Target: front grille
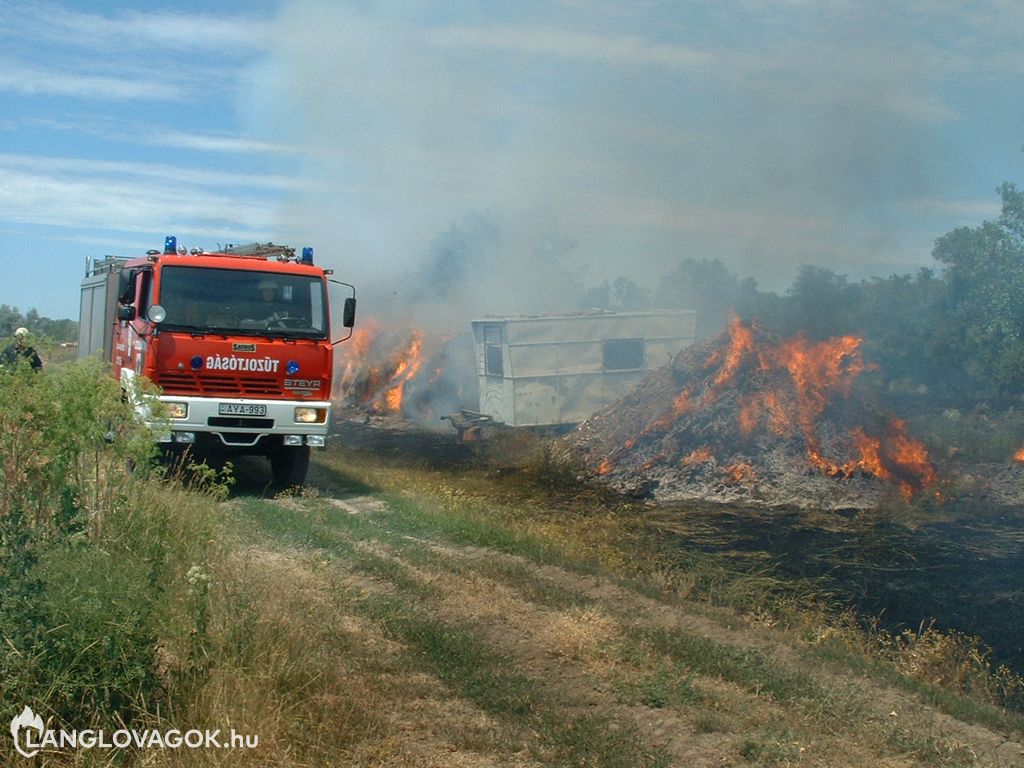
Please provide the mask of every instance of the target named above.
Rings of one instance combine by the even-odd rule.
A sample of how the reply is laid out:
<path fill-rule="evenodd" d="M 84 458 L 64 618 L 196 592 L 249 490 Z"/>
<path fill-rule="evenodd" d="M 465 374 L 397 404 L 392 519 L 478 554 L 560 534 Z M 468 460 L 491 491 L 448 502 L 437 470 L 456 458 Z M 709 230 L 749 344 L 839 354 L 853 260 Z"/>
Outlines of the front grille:
<path fill-rule="evenodd" d="M 252 377 L 229 373 L 218 373 L 178 371 L 178 372 L 160 372 L 156 382 L 166 394 L 229 396 L 247 396 L 280 397 L 286 394 L 279 382 L 274 377 Z"/>
<path fill-rule="evenodd" d="M 267 418 L 225 417 L 209 417 L 207 421 L 208 426 L 215 427 L 221 427 L 238 429 L 241 428 L 264 429 L 269 429 L 274 427 L 274 420 Z"/>

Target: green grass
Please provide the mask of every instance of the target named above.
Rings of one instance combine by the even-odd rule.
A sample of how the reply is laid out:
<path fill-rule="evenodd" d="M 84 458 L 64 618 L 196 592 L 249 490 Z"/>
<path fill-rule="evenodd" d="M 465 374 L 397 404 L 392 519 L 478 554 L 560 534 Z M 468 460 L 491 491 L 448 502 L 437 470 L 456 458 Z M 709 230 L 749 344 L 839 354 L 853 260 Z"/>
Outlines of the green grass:
<path fill-rule="evenodd" d="M 892 665 L 851 650 L 849 646 L 840 642 L 830 642 L 811 646 L 807 651 L 812 657 L 835 663 L 861 674 L 866 674 L 878 681 L 896 686 L 914 695 L 920 700 L 959 720 L 979 724 L 1003 733 L 1015 733 L 1019 737 L 1024 736 L 1024 715 L 1014 711 L 962 695 L 957 692 L 914 678 L 901 674 Z"/>
<path fill-rule="evenodd" d="M 421 469 L 389 469 L 375 464 L 361 465 L 358 457 L 327 454 L 320 466 L 331 487 L 346 489 L 360 487 L 373 489 L 373 494 L 388 503 L 389 509 L 381 514 L 381 524 L 413 537 L 436 539 L 453 544 L 484 547 L 524 557 L 535 562 L 560 566 L 584 573 L 595 573 L 601 566 L 598 557 L 580 557 L 567 554 L 564 547 L 537 532 L 530 524 L 531 515 L 518 513 L 500 500 L 468 492 L 446 475 Z"/>
<path fill-rule="evenodd" d="M 714 677 L 734 683 L 757 695 L 766 694 L 779 702 L 790 703 L 802 700 L 820 700 L 825 697 L 825 691 L 805 674 L 792 671 L 753 648 L 729 646 L 707 638 L 700 637 L 681 631 L 673 631 L 657 628 L 641 628 L 632 635 L 634 641 L 668 657 L 690 673 Z"/>
<path fill-rule="evenodd" d="M 597 601 L 577 591 L 564 587 L 538 574 L 535 567 L 527 562 L 499 557 L 492 552 L 482 553 L 478 556 L 471 550 L 456 552 L 451 550 L 437 551 L 423 541 L 388 531 L 380 540 L 398 552 L 405 561 L 413 565 L 433 568 L 460 577 L 477 576 L 501 583 L 513 589 L 526 601 L 555 610 L 593 606 Z"/>
<path fill-rule="evenodd" d="M 357 571 L 393 584 L 397 587 L 409 592 L 428 593 L 430 588 L 411 575 L 394 559 L 377 554 L 359 546 L 360 542 L 377 540 L 380 529 L 360 516 L 351 514 L 322 503 L 285 506 L 270 500 L 250 498 L 242 501 L 239 514 L 241 527 L 253 522 L 275 541 L 301 547 L 322 549 L 335 558 L 343 558 L 346 564 Z"/>
<path fill-rule="evenodd" d="M 603 768 L 654 768 L 668 764 L 666 755 L 645 745 L 635 727 L 625 723 L 612 728 L 609 718 L 566 715 L 566 702 L 554 698 L 541 683 L 515 670 L 514 660 L 497 652 L 469 626 L 442 621 L 418 609 L 403 598 L 374 596 L 361 601 L 360 610 L 383 626 L 396 639 L 406 644 L 415 663 L 422 669 L 435 675 L 451 689 L 515 729 L 517 735 L 505 734 L 506 743 L 533 732 L 539 736 L 539 741 L 528 744 L 536 759 L 546 765 Z"/>
<path fill-rule="evenodd" d="M 630 670 L 629 676 L 624 676 L 616 682 L 615 690 L 618 701 L 628 704 L 638 704 L 656 709 L 694 707 L 707 704 L 709 697 L 693 684 L 693 672 L 683 665 L 650 662 Z"/>
<path fill-rule="evenodd" d="M 509 749 L 512 742 L 531 742 L 525 734 L 536 733 L 540 741 L 527 745 L 545 765 L 606 767 L 666 766 L 665 755 L 644 745 L 635 727 L 628 725 L 611 728 L 605 718 L 565 715 L 566 702 L 556 699 L 541 683 L 516 670 L 513 660 L 495 651 L 470 625 L 441 620 L 419 606 L 434 593 L 430 586 L 418 579 L 402 561 L 367 551 L 358 544 L 379 540 L 399 547 L 404 556 L 412 554 L 412 561 L 439 565 L 444 559 L 407 538 L 413 531 L 420 535 L 435 529 L 410 507 L 368 518 L 342 511 L 320 501 L 304 502 L 298 508 L 260 499 L 246 499 L 239 505 L 239 524 L 257 524 L 263 535 L 304 548 L 316 548 L 348 569 L 369 576 L 394 588 L 394 593 L 364 595 L 352 601 L 352 607 L 406 647 L 411 663 L 441 680 L 448 688 L 506 724 L 507 731 L 500 738 Z M 522 565 L 492 563 L 484 565 L 456 563 L 492 576 L 508 576 L 527 593 L 545 603 L 565 607 L 587 602 L 576 595 L 529 574 Z"/>

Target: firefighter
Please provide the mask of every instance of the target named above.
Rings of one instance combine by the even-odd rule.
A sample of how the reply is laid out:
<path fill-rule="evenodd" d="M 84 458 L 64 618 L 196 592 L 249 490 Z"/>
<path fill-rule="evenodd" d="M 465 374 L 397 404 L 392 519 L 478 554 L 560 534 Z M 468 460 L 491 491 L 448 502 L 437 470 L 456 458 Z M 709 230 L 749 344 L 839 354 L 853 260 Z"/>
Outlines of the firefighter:
<path fill-rule="evenodd" d="M 263 303 L 271 306 L 275 300 L 275 284 L 273 280 L 268 279 L 264 279 L 259 282 L 258 287 Z"/>
<path fill-rule="evenodd" d="M 257 314 L 263 315 L 260 319 L 268 325 L 278 323 L 287 317 L 287 312 L 282 311 L 277 301 L 276 293 L 277 285 L 272 279 L 264 279 L 259 282 L 258 287 L 260 294 L 262 311 Z"/>
<path fill-rule="evenodd" d="M 28 343 L 29 332 L 27 328 L 19 327 L 14 334 L 14 343 L 7 346 L 4 350 L 0 360 L 5 368 L 13 370 L 21 360 L 26 360 L 36 372 L 42 368 L 42 362 L 34 348 Z"/>

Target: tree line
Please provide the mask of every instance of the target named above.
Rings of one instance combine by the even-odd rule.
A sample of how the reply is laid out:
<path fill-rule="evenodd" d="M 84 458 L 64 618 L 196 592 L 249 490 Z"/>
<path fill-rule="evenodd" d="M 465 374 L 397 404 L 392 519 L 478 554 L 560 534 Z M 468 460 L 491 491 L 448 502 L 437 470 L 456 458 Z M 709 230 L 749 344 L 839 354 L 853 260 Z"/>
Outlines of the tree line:
<path fill-rule="evenodd" d="M 20 327 L 26 327 L 34 336 L 45 338 L 57 343 L 75 341 L 78 337 L 78 322 L 68 319 L 53 319 L 41 315 L 33 308 L 24 313 L 20 312 L 18 308 L 2 304 L 0 308 L 0 339 L 12 336 L 15 330 Z"/>
<path fill-rule="evenodd" d="M 784 295 L 761 291 L 753 278 L 739 278 L 717 259 L 684 258 L 650 291 L 621 276 L 584 292 L 579 306 L 602 306 L 615 309 L 688 308 L 698 312 L 698 335 L 706 336 L 721 330 L 732 313 L 754 319 L 782 336 L 803 333 L 812 339 L 852 333 L 863 337 L 865 356 L 880 367 L 880 373 L 889 391 L 913 392 L 946 401 L 1019 401 L 1024 394 L 1024 194 L 1012 183 L 1003 183 L 997 190 L 1003 202 L 1000 217 L 975 227 L 960 227 L 938 238 L 932 251 L 939 268 L 854 281 L 831 269 L 804 264 Z"/>

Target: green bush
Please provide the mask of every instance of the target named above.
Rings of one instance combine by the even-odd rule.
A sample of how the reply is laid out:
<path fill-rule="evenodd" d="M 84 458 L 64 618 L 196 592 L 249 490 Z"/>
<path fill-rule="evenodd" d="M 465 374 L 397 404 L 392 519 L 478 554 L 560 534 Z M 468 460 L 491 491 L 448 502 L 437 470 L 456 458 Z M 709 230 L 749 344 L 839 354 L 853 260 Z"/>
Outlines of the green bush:
<path fill-rule="evenodd" d="M 109 508 L 122 488 L 121 478 L 127 465 L 146 467 L 155 450 L 151 432 L 136 417 L 132 406 L 123 397 L 119 384 L 103 373 L 101 361 L 87 360 L 76 364 L 45 369 L 37 373 L 24 364 L 12 372 L 0 371 L 0 470 L 4 478 L 0 495 L 0 519 L 22 526 L 41 538 L 58 537 L 89 528 L 93 536 L 100 535 L 104 511 Z"/>
<path fill-rule="evenodd" d="M 98 361 L 85 361 L 35 372 L 26 366 L 0 374 L 0 607 L 0 721 L 27 705 L 41 715 L 79 728 L 118 724 L 149 715 L 167 696 L 176 671 L 188 669 L 188 649 L 203 641 L 191 616 L 207 611 L 189 591 L 188 569 L 205 564 L 215 533 L 211 498 L 187 491 L 153 470 L 154 438 Z"/>

